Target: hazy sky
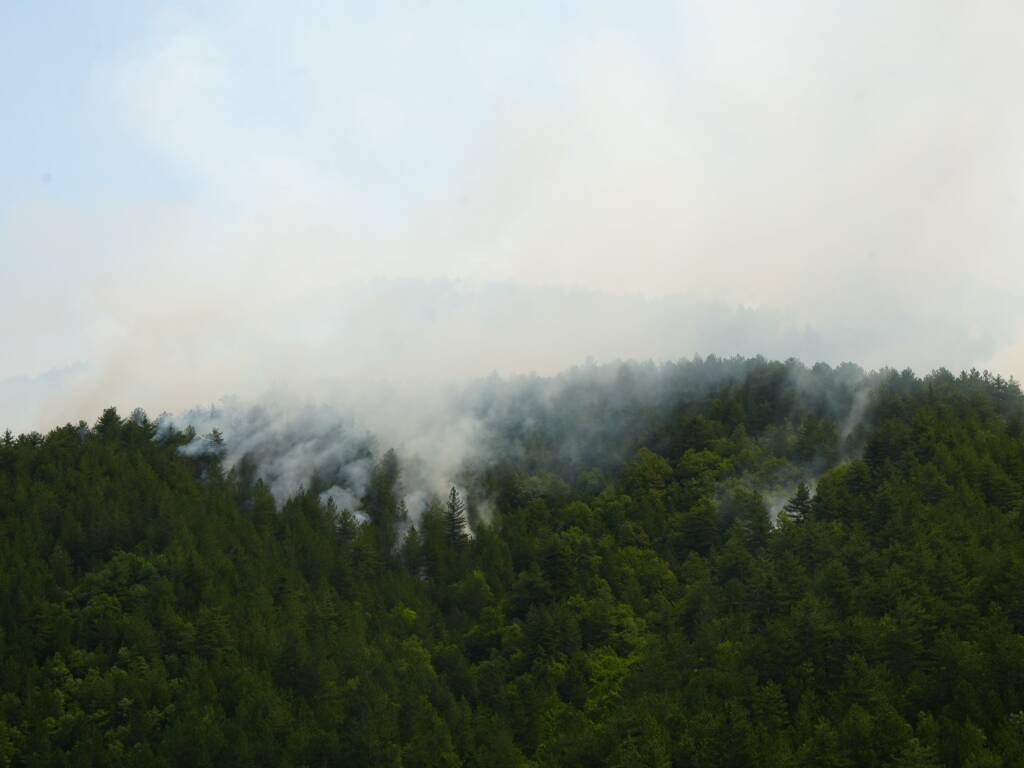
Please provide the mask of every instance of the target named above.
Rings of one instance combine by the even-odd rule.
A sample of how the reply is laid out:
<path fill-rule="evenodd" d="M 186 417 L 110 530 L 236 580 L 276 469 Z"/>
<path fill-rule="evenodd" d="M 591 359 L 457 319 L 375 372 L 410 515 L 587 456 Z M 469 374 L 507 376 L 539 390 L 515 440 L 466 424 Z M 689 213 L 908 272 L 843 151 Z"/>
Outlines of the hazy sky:
<path fill-rule="evenodd" d="M 469 375 L 555 370 L 579 361 L 738 353 L 929 369 L 986 366 L 1024 376 L 1024 101 L 1018 95 L 1024 64 L 1024 5 L 1018 2 L 885 1 L 448 3 L 150 2 L 2 0 L 0 12 L 0 422 L 22 429 L 95 416 L 105 404 L 172 411 L 229 394 L 253 397 L 274 389 L 306 397 L 403 402 L 414 392 Z"/>

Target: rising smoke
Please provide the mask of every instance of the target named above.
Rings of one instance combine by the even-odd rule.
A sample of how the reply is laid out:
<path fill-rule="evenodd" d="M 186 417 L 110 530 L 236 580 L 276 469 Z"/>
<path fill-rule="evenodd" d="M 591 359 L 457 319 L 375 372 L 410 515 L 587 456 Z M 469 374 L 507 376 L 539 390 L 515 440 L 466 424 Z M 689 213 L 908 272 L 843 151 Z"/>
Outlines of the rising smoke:
<path fill-rule="evenodd" d="M 784 476 L 741 479 L 763 492 L 775 517 L 798 481 L 810 481 L 830 463 L 856 455 L 861 448 L 860 427 L 867 416 L 871 396 L 883 374 L 868 373 L 853 365 L 807 367 L 793 359 L 784 364 L 768 364 L 762 359 L 708 357 L 661 364 L 626 362 L 603 364 L 589 362 L 554 376 L 487 377 L 456 388 L 428 414 L 422 411 L 375 422 L 375 412 L 357 417 L 351 409 L 278 398 L 256 405 L 229 398 L 214 406 L 161 417 L 157 439 L 171 430 L 192 430 L 194 437 L 179 450 L 186 455 L 221 453 L 225 466 L 265 482 L 279 503 L 303 490 L 315 488 L 323 500 L 359 516 L 375 469 L 389 447 L 397 450 L 402 468 L 401 494 L 414 521 L 431 500 L 443 497 L 453 483 L 465 494 L 474 492 L 463 483 L 499 465 L 525 473 L 552 472 L 571 482 L 583 471 L 598 469 L 613 475 L 640 447 L 651 447 L 670 457 L 678 449 L 664 433 L 665 424 L 706 411 L 713 396 L 728 388 L 776 385 L 772 408 L 781 409 L 786 422 L 799 423 L 812 413 L 841 426 L 839 453 L 832 456 L 807 455 Z M 494 500 L 481 496 L 469 499 L 477 515 L 488 518 Z M 777 439 L 769 430 L 762 439 Z"/>
<path fill-rule="evenodd" d="M 316 14 L 283 14 L 277 4 L 227 2 L 214 14 L 182 3 L 176 13 L 144 10 L 137 33 L 109 39 L 75 74 L 88 120 L 108 158 L 133 185 L 103 187 L 83 169 L 77 194 L 43 196 L 18 188 L 0 211 L 0 327 L 8 329 L 0 369 L 0 423 L 27 430 L 90 417 L 111 403 L 178 412 L 227 392 L 262 403 L 270 390 L 365 411 L 419 412 L 417 398 L 438 399 L 455 382 L 490 374 L 555 373 L 585 358 L 666 360 L 709 352 L 916 368 L 990 366 L 1019 375 L 1024 357 L 1020 267 L 1024 108 L 1011 94 L 1021 70 L 1021 5 L 998 1 L 982 10 L 945 0 L 845 5 L 796 0 L 763 4 L 697 1 L 648 4 L 642 11 L 581 2 L 548 18 L 540 10 L 428 5 L 354 11 L 343 4 L 319 3 Z M 78 359 L 87 363 L 41 396 L 23 397 L 24 383 Z"/>
<path fill-rule="evenodd" d="M 841 5 L 798 0 L 766 4 L 695 1 L 630 9 L 583 3 L 549 18 L 536 10 L 414 4 L 401 13 L 322 2 L 313 14 L 282 14 L 277 4 L 226 2 L 216 14 L 182 5 L 176 13 L 144 10 L 136 33 L 107 41 L 75 74 L 89 123 L 127 183 L 106 188 L 81 167 L 78 192 L 42 196 L 17 187 L 0 213 L 0 325 L 7 331 L 0 367 L 0 425 L 26 431 L 93 417 L 109 404 L 173 412 L 175 425 L 195 424 L 198 452 L 215 425 L 225 434 L 226 461 L 241 470 L 253 463 L 280 500 L 319 477 L 337 507 L 357 507 L 371 466 L 389 446 L 402 455 L 411 511 L 493 455 L 562 469 L 613 465 L 637 446 L 657 439 L 652 424 L 717 382 L 739 380 L 730 366 L 588 365 L 559 373 L 580 360 L 672 360 L 700 352 L 929 368 L 995 365 L 1009 373 L 1024 371 L 1020 267 L 1023 101 L 1011 97 L 1021 69 L 1021 4 L 998 2 L 981 10 L 945 0 Z M 855 370 L 836 368 L 849 384 L 824 389 L 846 445 L 854 445 L 870 399 Z M 791 391 L 813 402 L 818 373 L 794 368 Z M 186 410 L 223 393 L 238 397 L 209 412 Z"/>

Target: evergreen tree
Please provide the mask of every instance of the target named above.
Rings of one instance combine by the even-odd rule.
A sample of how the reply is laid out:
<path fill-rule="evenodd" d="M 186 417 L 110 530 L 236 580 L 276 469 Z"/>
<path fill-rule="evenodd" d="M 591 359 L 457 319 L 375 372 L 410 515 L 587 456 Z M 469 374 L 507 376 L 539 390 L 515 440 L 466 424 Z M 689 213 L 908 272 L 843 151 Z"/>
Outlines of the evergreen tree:
<path fill-rule="evenodd" d="M 417 577 L 423 577 L 425 574 L 425 561 L 422 541 L 415 525 L 412 525 L 408 530 L 402 544 L 402 560 L 405 567 L 409 573 Z"/>
<path fill-rule="evenodd" d="M 456 548 L 461 547 L 468 539 L 465 505 L 456 488 L 452 485 L 448 498 L 445 511 L 445 537 L 449 547 Z"/>
<path fill-rule="evenodd" d="M 99 434 L 109 439 L 114 437 L 118 434 L 122 421 L 115 407 L 110 407 L 105 409 L 95 425 L 95 431 Z"/>
<path fill-rule="evenodd" d="M 798 486 L 795 494 L 784 506 L 784 510 L 791 519 L 798 522 L 806 520 L 810 518 L 812 509 L 812 502 L 809 490 L 805 482 L 801 481 Z"/>

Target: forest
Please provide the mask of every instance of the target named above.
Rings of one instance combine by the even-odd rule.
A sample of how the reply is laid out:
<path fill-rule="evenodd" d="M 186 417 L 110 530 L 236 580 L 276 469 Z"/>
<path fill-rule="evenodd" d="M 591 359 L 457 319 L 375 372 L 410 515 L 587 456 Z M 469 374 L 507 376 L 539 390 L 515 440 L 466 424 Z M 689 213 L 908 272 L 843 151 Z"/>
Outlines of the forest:
<path fill-rule="evenodd" d="M 370 473 L 351 504 L 324 491 L 345 485 L 327 466 L 311 466 L 301 490 L 280 499 L 255 456 L 230 455 L 231 427 L 204 432 L 109 408 L 94 421 L 0 439 L 0 766 L 379 766 L 383 768 L 558 766 L 911 768 L 1024 766 L 1024 396 L 1016 382 L 984 372 L 863 371 L 855 366 L 708 357 L 659 365 L 630 363 L 581 367 L 560 376 L 481 381 L 465 393 L 464 409 L 480 427 L 455 476 L 440 478 L 418 507 L 408 503 L 423 468 L 399 449 L 370 440 L 358 450 Z"/>

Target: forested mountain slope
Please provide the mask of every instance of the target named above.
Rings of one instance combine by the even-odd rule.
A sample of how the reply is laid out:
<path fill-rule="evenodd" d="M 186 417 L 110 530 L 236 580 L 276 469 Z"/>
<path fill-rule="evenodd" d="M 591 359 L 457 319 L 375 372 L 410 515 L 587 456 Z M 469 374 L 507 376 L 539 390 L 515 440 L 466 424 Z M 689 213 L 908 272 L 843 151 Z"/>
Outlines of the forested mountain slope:
<path fill-rule="evenodd" d="M 358 515 L 320 499 L 328 479 L 311 477 L 306 491 L 279 505 L 252 468 L 226 466 L 215 435 L 207 452 L 181 451 L 195 436 L 109 410 L 96 422 L 0 440 L 0 766 L 124 765 L 423 766 L 1023 766 L 1024 748 L 1024 400 L 1016 384 L 985 374 L 862 373 L 853 368 L 710 358 L 666 367 L 625 366 L 517 384 L 481 383 L 466 405 L 481 422 L 480 443 L 456 483 L 466 491 L 435 499 L 415 518 L 406 510 L 402 457 L 385 451 L 376 460 Z"/>

